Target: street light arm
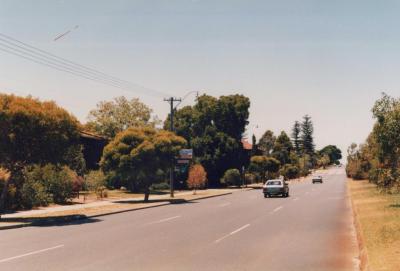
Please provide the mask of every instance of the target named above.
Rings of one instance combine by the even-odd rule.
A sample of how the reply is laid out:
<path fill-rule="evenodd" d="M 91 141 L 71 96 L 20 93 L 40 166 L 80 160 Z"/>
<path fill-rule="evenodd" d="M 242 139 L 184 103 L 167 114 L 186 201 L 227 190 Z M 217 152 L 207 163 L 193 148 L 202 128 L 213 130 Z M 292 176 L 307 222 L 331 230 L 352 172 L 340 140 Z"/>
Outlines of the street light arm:
<path fill-rule="evenodd" d="M 197 91 L 190 91 L 192 92 L 188 92 L 181 100 L 174 108 L 175 109 L 177 109 L 178 106 L 190 95 L 194 93 L 196 93 L 196 97 L 200 96 L 199 95 L 199 92 Z"/>

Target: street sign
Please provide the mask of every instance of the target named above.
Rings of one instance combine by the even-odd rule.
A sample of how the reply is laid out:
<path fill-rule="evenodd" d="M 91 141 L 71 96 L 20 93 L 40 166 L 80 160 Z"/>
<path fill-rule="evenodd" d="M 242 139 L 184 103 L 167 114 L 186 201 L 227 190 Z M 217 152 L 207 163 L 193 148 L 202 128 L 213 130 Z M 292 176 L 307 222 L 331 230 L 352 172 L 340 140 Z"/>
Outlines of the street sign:
<path fill-rule="evenodd" d="M 179 159 L 191 160 L 193 157 L 193 149 L 181 149 L 179 153 Z"/>

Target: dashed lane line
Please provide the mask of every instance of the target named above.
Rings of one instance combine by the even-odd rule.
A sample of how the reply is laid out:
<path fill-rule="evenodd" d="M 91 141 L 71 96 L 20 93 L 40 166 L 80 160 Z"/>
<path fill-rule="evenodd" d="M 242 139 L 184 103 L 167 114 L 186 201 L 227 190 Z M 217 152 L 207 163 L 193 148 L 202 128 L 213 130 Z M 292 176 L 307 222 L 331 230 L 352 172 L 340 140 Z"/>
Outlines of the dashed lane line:
<path fill-rule="evenodd" d="M 16 256 L 3 259 L 0 260 L 0 263 L 2 263 L 10 261 L 21 258 L 37 254 L 45 252 L 52 250 L 54 250 L 65 246 L 63 245 L 60 245 L 56 246 L 39 250 L 19 255 Z"/>
<path fill-rule="evenodd" d="M 228 234 L 216 240 L 215 243 L 218 243 L 224 239 L 237 233 L 245 229 L 251 225 L 249 224 L 247 224 L 241 227 L 236 230 L 235 230 Z"/>

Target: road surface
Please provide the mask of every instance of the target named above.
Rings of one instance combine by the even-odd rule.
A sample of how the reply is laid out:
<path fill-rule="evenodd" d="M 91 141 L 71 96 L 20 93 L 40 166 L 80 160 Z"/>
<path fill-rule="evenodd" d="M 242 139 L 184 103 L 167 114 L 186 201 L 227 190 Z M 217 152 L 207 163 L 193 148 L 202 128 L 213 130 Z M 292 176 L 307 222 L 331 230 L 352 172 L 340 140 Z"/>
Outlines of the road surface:
<path fill-rule="evenodd" d="M 0 270 L 178 270 L 324 270 L 355 270 L 357 251 L 346 187 L 346 178 L 342 169 L 335 168 L 324 172 L 324 184 L 312 184 L 308 182 L 290 185 L 290 198 L 264 198 L 261 190 L 244 191 L 225 196 L 189 203 L 172 205 L 106 216 L 97 219 L 87 220 L 65 225 L 34 227 L 0 231 Z"/>

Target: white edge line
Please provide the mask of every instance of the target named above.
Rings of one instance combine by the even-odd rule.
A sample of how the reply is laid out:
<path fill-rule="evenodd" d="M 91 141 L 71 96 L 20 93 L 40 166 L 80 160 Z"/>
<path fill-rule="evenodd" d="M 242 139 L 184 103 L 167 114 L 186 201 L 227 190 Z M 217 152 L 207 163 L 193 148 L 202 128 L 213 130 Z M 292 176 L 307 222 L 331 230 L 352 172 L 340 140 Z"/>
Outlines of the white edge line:
<path fill-rule="evenodd" d="M 245 225 L 234 231 L 233 231 L 230 233 L 216 240 L 215 243 L 218 243 L 224 239 L 241 231 L 250 226 L 250 224 L 247 224 Z"/>
<path fill-rule="evenodd" d="M 231 205 L 231 203 L 229 202 L 221 204 L 220 203 L 219 207 L 225 207 Z"/>
<path fill-rule="evenodd" d="M 63 245 L 59 245 L 57 246 L 56 246 L 40 250 L 35 251 L 20 255 L 8 258 L 2 259 L 1 258 L 0 263 L 2 263 L 13 260 L 24 257 L 32 255 L 41 253 L 52 250 L 57 249 L 65 246 Z"/>

